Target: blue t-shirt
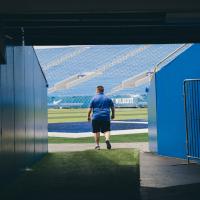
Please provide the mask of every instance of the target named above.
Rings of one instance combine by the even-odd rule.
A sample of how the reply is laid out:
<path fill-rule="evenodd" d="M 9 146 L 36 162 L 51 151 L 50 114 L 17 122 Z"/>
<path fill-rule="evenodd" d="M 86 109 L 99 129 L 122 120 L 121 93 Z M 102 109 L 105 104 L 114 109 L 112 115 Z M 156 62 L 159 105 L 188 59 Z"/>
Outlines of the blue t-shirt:
<path fill-rule="evenodd" d="M 92 119 L 95 120 L 110 120 L 110 108 L 113 107 L 114 107 L 113 101 L 102 93 L 100 93 L 93 97 L 93 98 L 90 104 L 90 108 L 94 109 L 93 110 L 93 112 Z"/>

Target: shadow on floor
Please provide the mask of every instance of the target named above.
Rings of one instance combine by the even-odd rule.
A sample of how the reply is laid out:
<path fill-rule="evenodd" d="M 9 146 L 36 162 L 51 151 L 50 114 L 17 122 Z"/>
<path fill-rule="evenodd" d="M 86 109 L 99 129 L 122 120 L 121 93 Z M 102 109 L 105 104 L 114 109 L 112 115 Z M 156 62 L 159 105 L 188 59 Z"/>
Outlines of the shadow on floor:
<path fill-rule="evenodd" d="M 187 164 L 186 160 L 159 156 L 151 153 L 144 153 L 144 152 L 140 154 L 140 168 L 141 190 L 141 194 L 142 200 L 188 200 L 199 199 L 200 183 L 200 165 L 196 163 Z"/>
<path fill-rule="evenodd" d="M 136 200 L 140 198 L 139 175 L 139 160 L 138 151 L 131 149 L 119 149 L 110 151 L 106 150 L 96 151 L 88 151 L 68 153 L 50 153 L 33 167 L 32 170 L 25 173 L 19 177 L 0 192 L 0 199 L 3 200 L 31 200 L 35 199 L 40 200 L 82 200 L 80 199 L 89 200 L 108 200 L 113 199 L 117 200 L 128 199 L 126 200 L 132 199 Z"/>
<path fill-rule="evenodd" d="M 195 164 L 185 165 L 185 161 L 177 159 L 161 157 L 148 153 L 140 153 L 140 171 L 139 168 L 139 152 L 133 149 L 118 149 L 110 151 L 106 150 L 96 151 L 92 150 L 79 152 L 59 153 L 50 153 L 35 165 L 30 170 L 19 176 L 7 186 L 1 187 L 0 196 L 0 200 L 45 200 L 107 200 L 139 200 L 141 196 L 141 200 L 189 200 L 198 199 L 200 189 L 200 165 Z"/>
<path fill-rule="evenodd" d="M 190 200 L 199 199 L 200 183 L 196 183 L 198 184 L 193 184 L 174 186 L 173 187 L 159 188 L 141 187 L 141 192 L 142 200 Z"/>

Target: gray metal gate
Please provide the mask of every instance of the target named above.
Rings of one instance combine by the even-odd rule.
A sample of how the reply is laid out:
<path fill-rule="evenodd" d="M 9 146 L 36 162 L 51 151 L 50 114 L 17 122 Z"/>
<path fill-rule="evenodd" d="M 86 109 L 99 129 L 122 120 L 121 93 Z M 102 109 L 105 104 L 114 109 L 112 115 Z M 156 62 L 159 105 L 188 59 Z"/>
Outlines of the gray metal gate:
<path fill-rule="evenodd" d="M 190 159 L 191 158 L 196 159 L 200 159 L 200 79 L 189 79 L 184 81 L 184 98 L 185 112 L 186 132 L 186 138 L 187 154 L 188 164 Z"/>

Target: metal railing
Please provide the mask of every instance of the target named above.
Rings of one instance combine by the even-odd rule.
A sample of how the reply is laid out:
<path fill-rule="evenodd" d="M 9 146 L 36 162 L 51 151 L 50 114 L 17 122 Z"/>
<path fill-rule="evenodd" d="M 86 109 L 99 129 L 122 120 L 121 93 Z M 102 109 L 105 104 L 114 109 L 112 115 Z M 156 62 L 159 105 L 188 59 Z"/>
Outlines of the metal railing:
<path fill-rule="evenodd" d="M 185 117 L 186 137 L 186 148 L 188 164 L 191 158 L 192 159 L 200 159 L 200 79 L 188 79 L 184 81 L 184 103 Z"/>
<path fill-rule="evenodd" d="M 190 47 L 191 46 L 193 45 L 191 44 L 184 44 L 171 53 L 158 63 L 156 65 L 154 68 L 153 73 L 154 74 L 161 68 L 160 66 L 166 62 L 167 62 L 165 65 L 169 63 L 174 57 L 175 56 L 178 54 L 179 54 L 185 50 L 186 49 Z"/>

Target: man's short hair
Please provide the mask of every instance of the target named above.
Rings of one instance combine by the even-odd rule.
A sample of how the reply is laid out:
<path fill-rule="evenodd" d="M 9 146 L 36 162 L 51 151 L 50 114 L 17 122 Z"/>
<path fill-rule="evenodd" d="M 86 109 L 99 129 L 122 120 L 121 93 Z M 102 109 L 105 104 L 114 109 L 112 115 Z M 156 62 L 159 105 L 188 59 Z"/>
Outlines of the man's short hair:
<path fill-rule="evenodd" d="M 104 93 L 104 87 L 102 86 L 97 86 L 97 90 L 102 93 L 103 91 Z"/>

